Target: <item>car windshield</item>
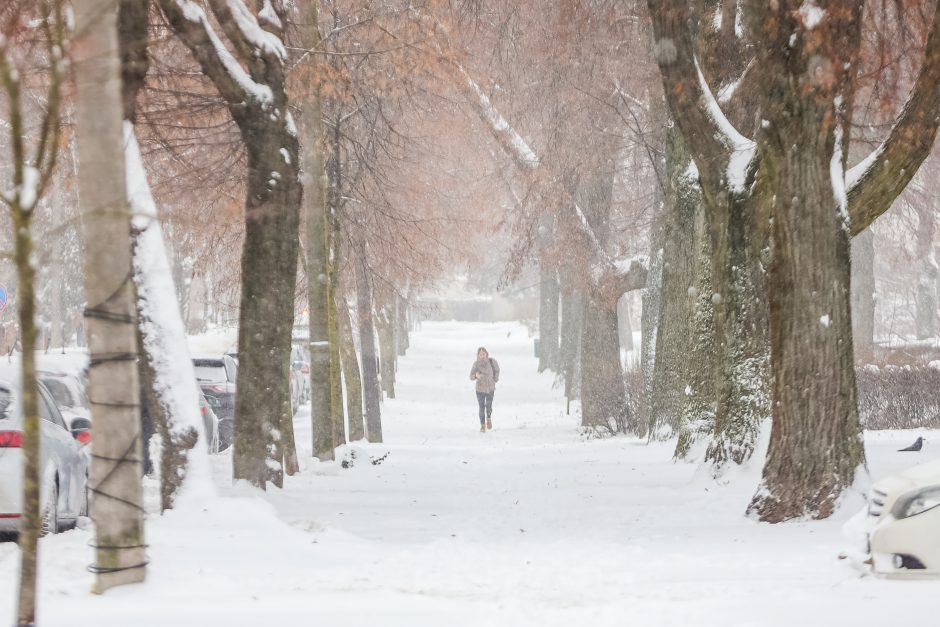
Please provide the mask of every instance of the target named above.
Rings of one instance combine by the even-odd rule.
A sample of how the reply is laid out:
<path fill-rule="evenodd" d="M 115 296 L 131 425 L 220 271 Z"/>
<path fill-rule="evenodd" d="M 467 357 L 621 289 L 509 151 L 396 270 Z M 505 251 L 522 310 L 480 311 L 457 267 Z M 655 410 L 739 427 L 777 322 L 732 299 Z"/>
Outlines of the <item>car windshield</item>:
<path fill-rule="evenodd" d="M 221 359 L 194 359 L 193 361 L 197 380 L 207 382 L 223 382 L 227 380 L 225 365 Z"/>
<path fill-rule="evenodd" d="M 71 393 L 68 387 L 63 381 L 53 378 L 44 378 L 42 381 L 51 394 L 56 404 L 60 407 L 75 407 L 75 403 Z"/>

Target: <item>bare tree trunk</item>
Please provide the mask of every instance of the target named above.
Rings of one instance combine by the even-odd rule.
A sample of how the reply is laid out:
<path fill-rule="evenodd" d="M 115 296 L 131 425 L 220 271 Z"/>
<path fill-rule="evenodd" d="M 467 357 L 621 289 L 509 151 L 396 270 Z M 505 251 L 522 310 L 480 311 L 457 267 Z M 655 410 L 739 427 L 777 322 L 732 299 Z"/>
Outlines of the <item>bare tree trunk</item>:
<path fill-rule="evenodd" d="M 378 362 L 375 341 L 376 333 L 373 320 L 373 305 L 371 281 L 366 253 L 366 245 L 360 242 L 357 260 L 355 264 L 357 293 L 357 314 L 359 330 L 363 387 L 366 421 L 366 434 L 369 442 L 378 443 L 382 442 L 381 409 L 380 405 L 382 392 L 377 371 Z"/>
<path fill-rule="evenodd" d="M 582 373 L 590 373 L 589 377 L 581 377 L 581 391 L 582 427 L 591 429 L 606 428 L 615 431 L 626 422 L 626 409 L 624 379 L 620 356 L 617 305 L 622 292 L 613 292 L 602 285 L 596 285 L 589 279 L 585 282 L 590 286 L 585 296 L 581 332 L 581 350 L 580 367 Z M 613 172 L 611 168 L 588 181 L 583 181 L 578 194 L 580 207 L 596 238 L 598 247 L 602 252 L 609 238 L 610 228 L 609 222 L 613 185 Z"/>
<path fill-rule="evenodd" d="M 17 625 L 35 625 L 36 605 L 36 585 L 38 577 L 38 537 L 40 530 L 40 421 L 35 359 L 37 330 L 35 323 L 35 272 L 31 257 L 33 250 L 29 215 L 17 202 L 13 210 L 15 233 L 15 262 L 17 269 L 17 297 L 22 351 L 22 389 L 23 441 L 21 450 L 23 458 L 23 492 L 21 528 L 18 543 L 21 552 L 17 612 Z"/>
<path fill-rule="evenodd" d="M 716 394 L 717 363 L 715 352 L 716 335 L 711 270 L 711 240 L 705 233 L 704 211 L 700 211 L 696 222 L 694 243 L 696 251 L 692 271 L 692 287 L 689 295 L 691 303 L 691 325 L 692 333 L 688 340 L 686 360 L 681 364 L 679 384 L 686 386 L 681 390 L 684 396 L 678 421 L 678 437 L 674 457 L 685 460 L 698 440 L 708 436 L 713 425 L 717 407 Z"/>
<path fill-rule="evenodd" d="M 862 364 L 872 363 L 874 359 L 874 323 L 875 309 L 874 244 L 875 234 L 873 229 L 869 228 L 856 235 L 851 241 L 851 262 L 852 266 L 851 279 L 853 342 L 856 362 Z"/>
<path fill-rule="evenodd" d="M 554 217 L 549 211 L 543 211 L 539 218 L 539 231 L 538 235 L 539 255 L 539 358 L 538 371 L 557 370 L 559 365 L 559 319 L 560 291 L 557 271 L 548 258 L 548 251 L 554 238 Z"/>
<path fill-rule="evenodd" d="M 410 312 L 408 300 L 405 297 L 399 296 L 397 301 L 398 305 L 397 328 L 396 334 L 397 346 L 397 356 L 405 356 L 410 343 L 409 338 L 409 320 Z"/>
<path fill-rule="evenodd" d="M 664 439 L 679 431 L 683 409 L 688 397 L 690 383 L 686 378 L 688 373 L 685 367 L 694 338 L 694 305 L 700 285 L 696 285 L 695 262 L 695 257 L 703 251 L 696 250 L 696 214 L 701 211 L 702 198 L 696 171 L 685 149 L 678 131 L 672 130 L 668 144 L 667 161 L 669 188 L 665 201 L 662 231 L 661 285 L 659 299 L 659 312 L 655 340 L 655 359 L 652 370 L 649 422 L 654 437 Z"/>
<path fill-rule="evenodd" d="M 330 393 L 331 417 L 334 449 L 346 444 L 345 415 L 342 394 L 341 334 L 338 318 L 336 296 L 340 291 L 340 268 L 341 242 L 339 234 L 339 225 L 336 208 L 330 210 L 330 246 L 332 253 L 329 257 L 328 288 L 328 312 L 330 367 Z"/>
<path fill-rule="evenodd" d="M 96 532 L 95 592 L 101 593 L 114 586 L 144 580 L 146 570 L 141 474 L 141 457 L 138 374 L 137 369 L 136 314 L 131 261 L 130 220 L 125 177 L 122 97 L 117 32 L 117 4 L 110 0 L 81 0 L 76 3 L 76 27 L 73 41 L 74 73 L 78 93 L 77 122 L 78 171 L 85 240 L 86 330 L 90 355 L 89 384 L 96 443 L 91 466 L 90 490 L 94 496 L 93 516 Z"/>
<path fill-rule="evenodd" d="M 17 276 L 17 318 L 19 322 L 22 356 L 21 361 L 20 404 L 22 415 L 22 482 L 19 544 L 20 554 L 16 624 L 20 627 L 33 627 L 36 621 L 38 566 L 38 537 L 41 526 L 48 532 L 55 533 L 56 518 L 40 517 L 41 497 L 41 429 L 35 353 L 37 348 L 36 301 L 36 272 L 31 224 L 37 204 L 48 188 L 56 167 L 61 125 L 61 96 L 62 74 L 58 53 L 64 44 L 67 29 L 60 2 L 42 4 L 38 14 L 28 15 L 26 7 L 13 7 L 9 18 L 40 23 L 36 31 L 45 37 L 45 53 L 49 62 L 44 107 L 38 115 L 39 131 L 34 154 L 28 155 L 26 125 L 30 111 L 23 107 L 22 77 L 25 73 L 18 63 L 22 60 L 8 55 L 11 44 L 15 49 L 17 42 L 6 40 L 0 43 L 0 87 L 5 97 L 5 126 L 9 131 L 10 180 L 0 184 L 11 193 L 0 195 L 0 202 L 9 206 L 13 227 L 14 262 Z M 48 490 L 46 507 L 55 510 L 58 491 L 57 480 Z M 0 326 L 0 341 L 5 334 Z M 9 351 L 15 350 L 15 338 Z"/>
<path fill-rule="evenodd" d="M 394 316 L 388 303 L 381 308 L 376 320 L 380 349 L 380 376 L 381 386 L 387 398 L 395 399 L 395 362 L 396 358 L 394 333 L 395 325 Z"/>
<path fill-rule="evenodd" d="M 626 407 L 623 373 L 620 360 L 616 301 L 607 295 L 589 294 L 584 303 L 581 343 L 581 373 L 591 373 L 581 379 L 582 427 L 594 429 L 605 428 L 613 432 L 617 431 L 619 425 L 624 424 Z"/>
<path fill-rule="evenodd" d="M 349 430 L 349 441 L 361 441 L 365 436 L 363 416 L 363 391 L 359 365 L 355 348 L 348 303 L 344 295 L 339 301 L 337 314 L 341 333 L 342 365 L 346 389 L 346 401 Z"/>
<path fill-rule="evenodd" d="M 643 380 L 643 392 L 639 419 L 646 424 L 647 436 L 656 437 L 655 431 L 657 422 L 653 412 L 653 398 L 655 387 L 655 369 L 657 361 L 656 347 L 660 330 L 662 301 L 663 295 L 664 233 L 660 216 L 651 230 L 651 245 L 650 264 L 648 280 L 642 296 L 640 367 Z"/>
<path fill-rule="evenodd" d="M 334 459 L 333 447 L 334 439 L 332 418 L 330 337 L 329 314 L 328 220 L 326 157 L 326 133 L 322 121 L 321 90 L 317 87 L 301 101 L 301 119 L 304 135 L 303 148 L 305 195 L 305 211 L 307 219 L 307 283 L 310 314 L 309 319 L 310 382 L 311 392 L 312 447 L 313 455 L 323 461 Z M 304 0 L 298 4 L 303 45 L 311 50 L 319 47 L 320 38 L 316 1 Z M 310 55 L 310 75 L 316 72 L 316 55 Z M 313 84 L 320 85 L 315 78 Z"/>
<path fill-rule="evenodd" d="M 296 159 L 298 147 L 296 138 L 261 126 L 257 129 L 251 127 L 245 135 L 249 167 L 246 209 L 246 232 L 242 260 L 242 282 L 239 333 L 239 375 L 236 401 L 233 467 L 235 479 L 245 479 L 261 488 L 268 477 L 279 483 L 279 471 L 268 466 L 268 460 L 280 465 L 282 457 L 273 437 L 276 428 L 292 417 L 289 383 L 290 356 L 298 246 L 299 210 L 302 193 L 295 166 L 285 163 L 280 151 L 283 146 Z M 268 183 L 272 172 L 287 170 L 273 189 Z"/>
<path fill-rule="evenodd" d="M 578 292 L 570 287 L 562 288 L 562 316 L 559 357 L 565 384 L 565 396 L 570 401 L 580 397 L 580 372 L 579 368 L 580 358 L 581 331 L 583 324 L 583 296 Z"/>
<path fill-rule="evenodd" d="M 858 415 L 851 319 L 850 263 L 847 199 L 844 195 L 844 168 L 852 98 L 851 85 L 860 38 L 861 6 L 843 2 L 818 37 L 794 59 L 777 47 L 786 41 L 785 31 L 766 43 L 762 60 L 775 92 L 764 115 L 773 121 L 760 148 L 761 167 L 757 184 L 759 210 L 772 218 L 773 257 L 769 272 L 770 324 L 773 376 L 773 428 L 761 486 L 750 507 L 765 521 L 774 522 L 800 517 L 826 518 L 833 512 L 843 491 L 853 483 L 866 458 Z M 822 59 L 839 69 L 831 81 L 805 89 L 792 79 L 818 66 Z M 769 8 L 765 20 L 777 19 Z"/>

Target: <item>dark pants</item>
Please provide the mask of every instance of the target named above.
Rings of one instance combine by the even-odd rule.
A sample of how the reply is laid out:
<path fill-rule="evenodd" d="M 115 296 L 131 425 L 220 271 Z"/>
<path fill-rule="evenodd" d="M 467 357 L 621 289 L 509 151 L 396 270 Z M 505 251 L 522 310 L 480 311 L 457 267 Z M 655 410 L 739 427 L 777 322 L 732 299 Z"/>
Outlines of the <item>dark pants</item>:
<path fill-rule="evenodd" d="M 483 392 L 477 392 L 476 394 L 479 406 L 479 416 L 481 425 L 485 424 L 485 419 L 491 417 L 492 413 L 492 403 L 494 395 L 494 392 L 485 393 Z"/>

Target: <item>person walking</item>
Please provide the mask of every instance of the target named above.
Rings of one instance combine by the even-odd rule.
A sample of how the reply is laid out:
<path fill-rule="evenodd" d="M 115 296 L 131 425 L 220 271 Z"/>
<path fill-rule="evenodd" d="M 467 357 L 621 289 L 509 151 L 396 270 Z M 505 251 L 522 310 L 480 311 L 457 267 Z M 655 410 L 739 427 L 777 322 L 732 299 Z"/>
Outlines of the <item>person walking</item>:
<path fill-rule="evenodd" d="M 495 385 L 498 381 L 500 371 L 497 361 L 489 356 L 488 352 L 484 347 L 480 347 L 477 352 L 477 358 L 472 367 L 470 374 L 470 379 L 476 382 L 475 388 L 479 407 L 480 433 L 484 432 L 488 429 L 492 429 L 492 405 L 495 389 Z"/>

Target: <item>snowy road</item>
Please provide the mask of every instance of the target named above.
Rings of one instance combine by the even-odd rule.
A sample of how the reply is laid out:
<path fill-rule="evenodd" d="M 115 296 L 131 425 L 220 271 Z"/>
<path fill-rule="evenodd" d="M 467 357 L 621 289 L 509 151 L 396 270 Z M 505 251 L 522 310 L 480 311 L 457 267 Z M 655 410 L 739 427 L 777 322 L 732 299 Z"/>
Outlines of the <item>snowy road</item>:
<path fill-rule="evenodd" d="M 689 465 L 670 462 L 671 443 L 651 445 L 628 438 L 586 441 L 578 437 L 576 416 L 565 416 L 563 395 L 552 389 L 552 376 L 536 374 L 531 340 L 522 326 L 507 324 L 426 323 L 400 365 L 398 398 L 382 406 L 386 445 L 353 445 L 354 467 L 306 462 L 301 476 L 290 478 L 285 490 L 262 494 L 240 487 L 226 490 L 226 496 L 161 517 L 153 516 L 148 528 L 151 562 L 147 583 L 98 597 L 88 594 L 89 532 L 78 530 L 43 540 L 42 625 L 227 625 L 316 624 L 438 626 L 599 625 L 766 626 L 930 624 L 936 620 L 938 583 L 884 581 L 862 576 L 836 557 L 844 544 L 840 529 L 852 507 L 831 521 L 770 526 L 747 520 L 742 513 L 757 483 L 759 464 L 738 473 L 727 485 L 718 485 Z M 483 344 L 500 363 L 502 373 L 494 404 L 494 431 L 479 434 L 473 388 L 468 376 L 476 347 Z M 912 457 L 892 452 L 913 436 L 898 432 L 878 434 L 868 441 L 871 470 L 877 476 L 937 455 L 929 451 Z M 11 616 L 16 562 L 15 546 L 0 546 L 0 616 Z M 296 422 L 298 444 L 306 461 L 310 451 L 309 415 L 303 411 Z M 215 458 L 217 480 L 227 483 L 229 457 Z M 379 466 L 367 462 L 389 453 Z"/>

